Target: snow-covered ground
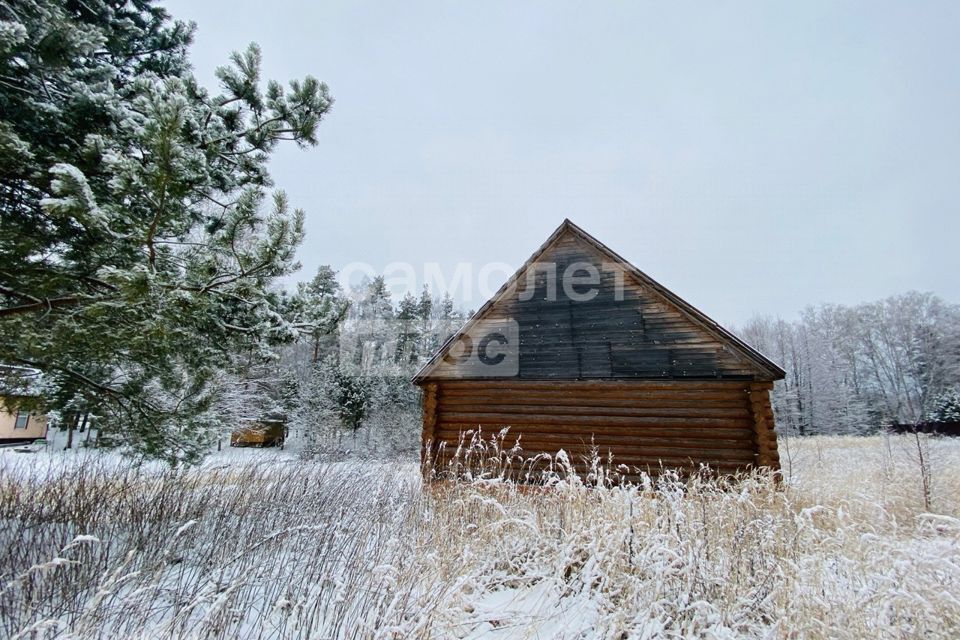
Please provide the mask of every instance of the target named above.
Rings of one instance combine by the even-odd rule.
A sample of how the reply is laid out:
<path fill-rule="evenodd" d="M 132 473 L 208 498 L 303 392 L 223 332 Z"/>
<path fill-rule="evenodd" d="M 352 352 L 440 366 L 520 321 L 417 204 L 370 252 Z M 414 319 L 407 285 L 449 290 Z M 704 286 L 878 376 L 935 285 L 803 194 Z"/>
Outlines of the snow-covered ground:
<path fill-rule="evenodd" d="M 641 488 L 588 489 L 572 481 L 537 491 L 489 481 L 422 487 L 415 463 L 304 461 L 295 450 L 222 449 L 196 469 L 170 470 L 158 464 L 134 466 L 114 454 L 52 447 L 37 453 L 0 452 L 0 636 L 42 637 L 363 638 L 864 638 L 955 638 L 960 631 L 960 440 L 916 440 L 901 437 L 813 438 L 781 443 L 787 481 L 779 490 L 760 477 L 725 487 L 703 480 L 664 479 Z"/>
<path fill-rule="evenodd" d="M 0 465 L 7 466 L 13 465 L 37 469 L 46 469 L 62 465 L 73 466 L 91 460 L 123 466 L 129 465 L 131 461 L 116 451 L 94 449 L 91 445 L 95 440 L 96 431 L 80 433 L 75 432 L 72 447 L 67 449 L 68 436 L 66 431 L 50 428 L 45 439 L 33 444 L 9 446 L 0 448 Z M 282 449 L 275 447 L 262 448 L 256 447 L 231 447 L 229 436 L 224 436 L 218 444 L 213 446 L 202 466 L 229 464 L 270 463 L 299 460 L 304 447 L 303 439 L 296 437 L 289 438 Z M 147 468 L 166 469 L 165 464 L 157 462 L 147 462 Z"/>
<path fill-rule="evenodd" d="M 58 461 L 68 464 L 75 458 L 83 459 L 92 456 L 101 459 L 114 459 L 120 464 L 129 463 L 124 457 L 112 451 L 94 449 L 96 430 L 74 433 L 72 447 L 67 449 L 68 431 L 50 428 L 45 439 L 33 444 L 0 447 L 0 460 L 20 459 L 28 464 L 36 463 L 40 458 L 43 465 Z M 212 447 L 203 464 L 257 462 L 300 459 L 308 445 L 306 439 L 298 429 L 290 428 L 283 449 L 276 447 L 230 447 L 230 434 L 225 434 Z M 396 456 L 397 443 L 369 437 L 364 428 L 352 438 L 345 435 L 339 443 L 329 443 L 330 456 L 338 458 L 349 457 L 376 457 Z M 413 459 L 418 453 L 416 445 L 412 450 L 409 446 L 398 456 Z M 40 456 L 30 456 L 35 453 L 43 454 Z"/>

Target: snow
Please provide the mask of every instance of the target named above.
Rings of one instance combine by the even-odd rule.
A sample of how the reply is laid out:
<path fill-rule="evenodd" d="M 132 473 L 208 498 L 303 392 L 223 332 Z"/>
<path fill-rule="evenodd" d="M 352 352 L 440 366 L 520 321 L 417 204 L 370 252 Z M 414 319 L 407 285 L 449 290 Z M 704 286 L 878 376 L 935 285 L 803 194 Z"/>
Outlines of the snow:
<path fill-rule="evenodd" d="M 107 218 L 100 209 L 86 177 L 80 169 L 68 163 L 57 163 L 50 168 L 50 173 L 54 176 L 51 181 L 50 188 L 54 196 L 42 198 L 39 203 L 44 210 L 54 215 L 71 216 L 85 226 L 106 230 L 107 226 Z"/>
<path fill-rule="evenodd" d="M 508 588 L 486 593 L 478 597 L 471 605 L 472 611 L 463 622 L 464 628 L 471 631 L 462 638 L 472 640 L 489 640 L 521 637 L 564 638 L 580 638 L 593 637 L 600 617 L 599 608 L 590 593 L 564 595 L 564 586 L 548 579 L 527 588 Z"/>
<path fill-rule="evenodd" d="M 707 482 L 663 479 L 643 488 L 588 489 L 576 483 L 559 483 L 543 492 L 520 491 L 508 483 L 477 482 L 422 489 L 415 462 L 313 462 L 287 450 L 224 448 L 198 468 L 171 471 L 153 463 L 134 468 L 113 453 L 50 449 L 33 454 L 0 453 L 0 490 L 20 501 L 31 491 L 42 491 L 42 505 L 26 502 L 0 516 L 0 540 L 19 535 L 18 517 L 33 533 L 23 565 L 1 567 L 11 579 L 0 602 L 9 632 L 54 627 L 72 635 L 208 637 L 425 637 L 494 640 L 506 638 L 593 638 L 956 637 L 960 624 L 960 455 L 960 441 L 935 440 L 929 444 L 934 473 L 932 509 L 925 508 L 907 440 L 876 438 L 820 438 L 792 442 L 787 485 L 780 490 L 757 478 L 728 491 Z M 23 580 L 31 584 L 32 608 L 20 608 Z M 63 607 L 64 588 L 75 595 L 76 606 Z"/>
<path fill-rule="evenodd" d="M 6 20 L 0 20 L 0 41 L 5 41 L 4 43 L 10 49 L 26 40 L 28 36 L 27 30 L 24 25 L 18 22 Z"/>

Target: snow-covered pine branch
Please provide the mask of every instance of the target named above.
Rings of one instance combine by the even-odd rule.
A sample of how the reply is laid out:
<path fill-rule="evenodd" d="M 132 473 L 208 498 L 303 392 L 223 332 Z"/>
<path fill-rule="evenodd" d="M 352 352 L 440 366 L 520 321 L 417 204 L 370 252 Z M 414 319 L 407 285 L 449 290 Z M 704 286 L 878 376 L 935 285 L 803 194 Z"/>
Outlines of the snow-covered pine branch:
<path fill-rule="evenodd" d="M 0 362 L 26 362 L 49 373 L 50 391 L 44 398 L 50 410 L 62 409 L 77 399 L 99 418 L 104 443 L 114 442 L 173 461 L 194 459 L 206 439 L 218 375 L 234 366 L 236 353 L 254 353 L 269 360 L 276 346 L 290 341 L 299 333 L 287 316 L 289 301 L 272 283 L 296 269 L 295 251 L 303 236 L 303 212 L 291 207 L 282 191 L 271 190 L 267 159 L 283 140 L 307 147 L 316 143 L 315 129 L 333 104 L 326 85 L 310 77 L 284 85 L 260 80 L 261 51 L 253 44 L 217 72 L 221 87 L 215 94 L 200 86 L 191 73 L 187 53 L 194 27 L 175 21 L 155 3 L 77 5 L 41 0 L 2 10 L 0 36 L 0 100 L 4 113 L 0 136 Z"/>

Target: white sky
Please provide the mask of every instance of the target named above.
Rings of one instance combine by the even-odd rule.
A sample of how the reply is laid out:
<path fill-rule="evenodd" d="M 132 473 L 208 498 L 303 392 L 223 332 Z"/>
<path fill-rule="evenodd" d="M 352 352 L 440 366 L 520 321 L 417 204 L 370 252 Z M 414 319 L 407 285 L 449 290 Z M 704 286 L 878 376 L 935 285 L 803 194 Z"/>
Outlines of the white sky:
<path fill-rule="evenodd" d="M 339 269 L 358 260 L 381 270 L 391 262 L 439 263 L 450 278 L 458 261 L 474 265 L 473 297 L 464 306 L 480 306 L 476 274 L 491 261 L 519 266 L 566 216 L 719 322 L 740 323 L 755 313 L 792 317 L 810 302 L 857 303 L 912 289 L 935 292 L 952 302 L 960 301 L 960 10 L 958 2 L 557 2 L 326 2 L 178 0 L 165 3 L 175 17 L 198 22 L 193 60 L 198 77 L 212 87 L 214 69 L 253 40 L 264 49 L 264 76 L 284 81 L 310 74 L 328 83 L 337 104 L 319 129 L 319 146 L 307 151 L 283 148 L 271 165 L 274 179 L 307 214 L 307 238 L 300 253 L 306 280 L 321 263 Z"/>

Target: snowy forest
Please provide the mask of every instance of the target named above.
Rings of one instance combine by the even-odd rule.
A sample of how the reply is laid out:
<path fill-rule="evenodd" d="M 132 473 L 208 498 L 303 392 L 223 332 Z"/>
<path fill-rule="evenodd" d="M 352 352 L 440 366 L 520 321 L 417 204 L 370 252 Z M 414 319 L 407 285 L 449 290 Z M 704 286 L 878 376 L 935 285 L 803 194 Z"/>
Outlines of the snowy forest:
<path fill-rule="evenodd" d="M 956 391 L 960 380 L 960 309 L 931 294 L 912 292 L 869 303 L 851 306 L 829 304 L 807 307 L 793 323 L 781 319 L 755 318 L 738 331 L 746 341 L 777 361 L 788 372 L 785 380 L 776 383 L 772 397 L 779 433 L 787 435 L 844 434 L 874 434 L 891 424 L 914 424 L 925 420 L 947 421 L 960 419 L 960 400 Z"/>
<path fill-rule="evenodd" d="M 394 302 L 381 275 L 346 292 L 342 291 L 330 267 L 321 267 L 315 279 L 299 286 L 298 294 L 314 317 L 314 330 L 283 350 L 272 371 L 289 394 L 265 398 L 266 402 L 279 401 L 284 412 L 306 443 L 306 453 L 337 454 L 355 452 L 386 455 L 416 456 L 420 435 L 420 390 L 411 383 L 412 376 L 440 344 L 461 326 L 467 316 L 456 307 L 449 294 L 434 296 L 426 287 L 418 297 L 408 292 L 398 302 Z M 269 393 L 273 386 L 261 385 Z"/>

